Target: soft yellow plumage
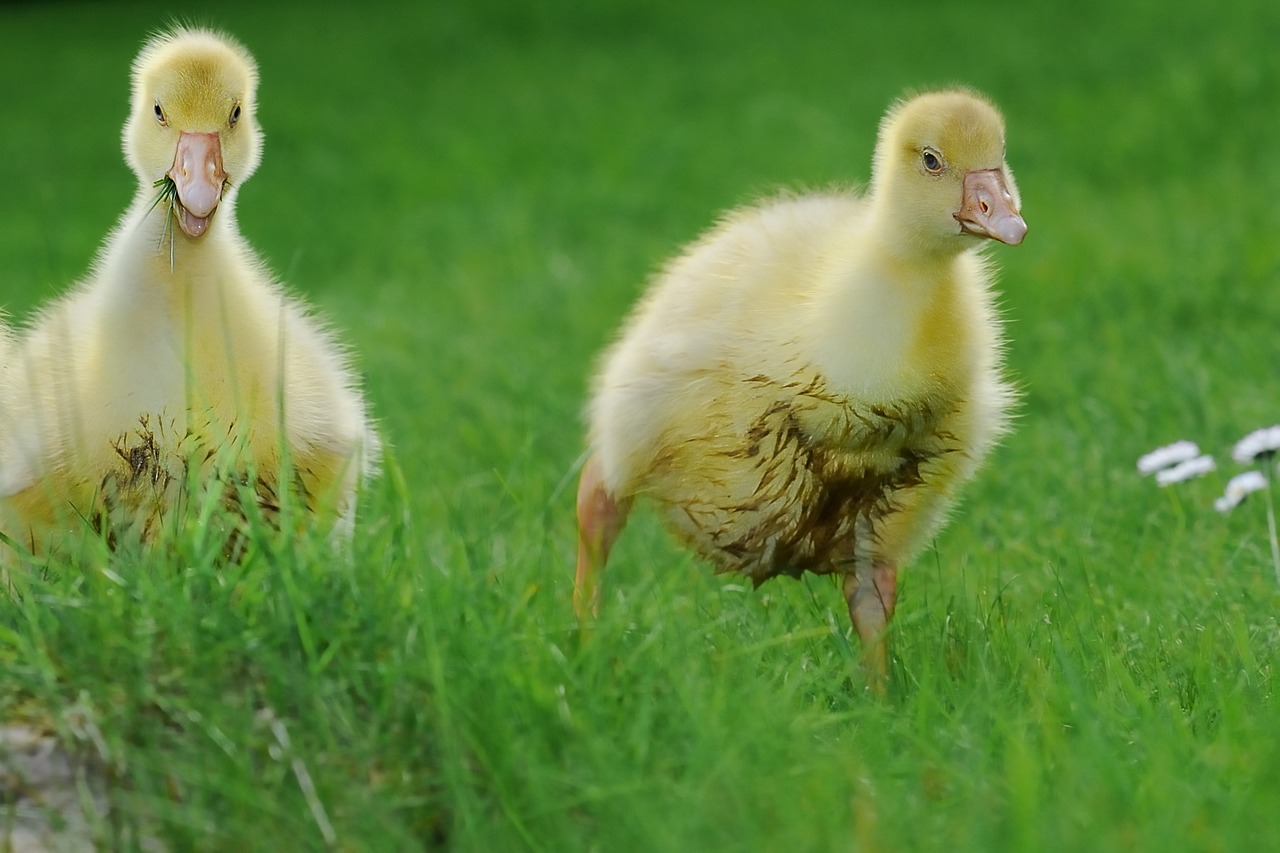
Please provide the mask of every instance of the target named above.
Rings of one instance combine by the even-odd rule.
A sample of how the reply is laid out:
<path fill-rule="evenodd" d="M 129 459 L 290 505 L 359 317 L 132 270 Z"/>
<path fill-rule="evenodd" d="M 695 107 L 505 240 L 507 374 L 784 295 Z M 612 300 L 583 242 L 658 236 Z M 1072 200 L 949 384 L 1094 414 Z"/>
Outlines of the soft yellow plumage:
<path fill-rule="evenodd" d="M 40 553 L 86 521 L 134 527 L 149 537 L 193 470 L 200 476 L 254 477 L 264 508 L 292 487 L 310 506 L 331 516 L 339 532 L 350 528 L 358 482 L 376 466 L 380 448 L 347 356 L 325 328 L 279 286 L 238 231 L 235 216 L 236 191 L 259 163 L 262 142 L 256 119 L 256 66 L 244 48 L 227 38 L 205 30 L 177 29 L 149 41 L 133 65 L 133 99 L 123 135 L 124 152 L 139 181 L 136 197 L 100 252 L 88 277 L 43 310 L 10 348 L 0 409 L 0 531 Z M 157 199 L 157 184 L 171 183 L 173 200 Z"/>
<path fill-rule="evenodd" d="M 893 107 L 882 122 L 868 195 L 835 193 L 782 198 L 733 213 L 665 267 L 601 363 L 588 409 L 590 454 L 579 491 L 580 548 L 576 593 L 579 611 L 596 605 L 596 579 L 635 495 L 654 498 L 683 539 L 723 570 L 745 572 L 758 583 L 779 573 L 824 572 L 844 575 L 850 612 L 878 677 L 885 669 L 882 633 L 893 611 L 897 567 L 930 539 L 960 484 L 970 477 L 1006 425 L 1013 394 L 1001 375 L 1001 331 L 989 288 L 991 275 L 975 249 L 984 236 L 1015 244 L 1025 235 L 1015 183 L 1004 161 L 1004 123 L 995 108 L 971 92 L 952 91 L 919 96 Z"/>

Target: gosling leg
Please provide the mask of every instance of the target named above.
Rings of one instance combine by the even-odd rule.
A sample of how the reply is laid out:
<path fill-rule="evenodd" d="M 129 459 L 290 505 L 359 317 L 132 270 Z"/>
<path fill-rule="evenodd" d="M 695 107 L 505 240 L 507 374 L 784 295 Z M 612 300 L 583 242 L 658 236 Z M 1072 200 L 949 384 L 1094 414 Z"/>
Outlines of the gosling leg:
<path fill-rule="evenodd" d="M 603 482 L 598 459 L 594 455 L 585 463 L 580 479 L 577 498 L 577 516 L 579 528 L 577 564 L 573 598 L 574 611 L 580 621 L 587 617 L 598 615 L 600 599 L 599 575 L 607 562 L 611 548 L 624 527 L 631 504 L 631 498 L 617 500 L 606 488 Z"/>
<path fill-rule="evenodd" d="M 883 561 L 870 564 L 862 563 L 856 572 L 844 575 L 844 591 L 852 623 L 860 638 L 863 650 L 862 660 L 864 669 L 867 673 L 870 688 L 878 695 L 884 695 L 887 682 L 887 628 L 895 609 L 897 590 L 897 564 L 891 561 Z"/>

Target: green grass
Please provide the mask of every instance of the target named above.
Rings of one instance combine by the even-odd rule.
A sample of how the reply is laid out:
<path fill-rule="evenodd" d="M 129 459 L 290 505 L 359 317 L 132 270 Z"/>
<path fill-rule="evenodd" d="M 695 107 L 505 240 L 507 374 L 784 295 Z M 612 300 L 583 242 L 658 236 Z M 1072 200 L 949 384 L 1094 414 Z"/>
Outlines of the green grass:
<path fill-rule="evenodd" d="M 1258 501 L 1221 518 L 1210 507 L 1228 472 L 1164 491 L 1134 475 L 1133 461 L 1152 446 L 1186 436 L 1219 454 L 1248 429 L 1278 421 L 1274 334 L 1280 319 L 1280 168 L 1276 164 L 1279 6 L 1086 2 L 1050 8 L 825 2 L 690 4 L 627 0 L 588 9 L 564 2 L 272 4 L 227 0 L 209 20 L 240 37 L 260 61 L 264 162 L 238 201 L 243 232 L 284 278 L 336 324 L 355 350 L 393 456 L 365 502 L 351 566 L 337 563 L 319 543 L 265 537 L 248 561 L 226 568 L 192 534 L 153 554 L 101 554 L 21 582 L 22 601 L 0 602 L 0 719 L 46 727 L 111 767 L 117 839 L 147 832 L 176 849 L 312 849 L 326 846 L 326 824 L 343 849 L 844 850 L 1236 850 L 1280 847 L 1280 713 L 1274 687 L 1280 604 Z M 572 499 L 585 375 L 653 268 L 725 209 L 779 187 L 864 183 L 879 114 L 901 92 L 955 81 L 983 89 L 1003 107 L 1030 234 L 1023 247 L 998 250 L 1013 369 L 1026 394 L 1018 427 L 974 485 L 951 525 L 903 578 L 888 698 L 874 702 L 851 684 L 857 652 L 837 590 L 819 578 L 746 589 L 687 556 L 641 511 L 610 563 L 602 619 L 584 644 L 571 617 Z M 143 3 L 56 3 L 0 6 L 5 115 L 0 141 L 0 305 L 20 318 L 78 277 L 134 190 L 118 149 L 130 61 L 144 35 L 167 19 Z"/>

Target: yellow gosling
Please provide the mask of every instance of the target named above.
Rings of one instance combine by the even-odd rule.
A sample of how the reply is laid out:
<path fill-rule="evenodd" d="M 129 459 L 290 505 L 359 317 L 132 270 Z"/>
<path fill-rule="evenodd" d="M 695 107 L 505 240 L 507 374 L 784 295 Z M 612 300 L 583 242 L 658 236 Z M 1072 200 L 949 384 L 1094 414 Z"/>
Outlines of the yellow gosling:
<path fill-rule="evenodd" d="M 898 569 L 937 532 L 959 486 L 971 477 L 1007 425 L 1014 394 L 1002 375 L 1002 332 L 990 289 L 993 274 L 978 251 L 988 238 L 1016 246 L 1027 232 L 1013 175 L 1005 161 L 1005 124 L 995 106 L 970 91 L 954 90 L 921 95 L 894 105 L 881 122 L 868 194 L 832 193 L 785 197 L 734 212 L 673 260 L 654 281 L 600 364 L 587 410 L 589 451 L 578 492 L 579 546 L 574 603 L 580 618 L 598 609 L 601 572 L 636 496 L 655 500 L 678 535 L 721 571 L 744 573 L 757 584 L 777 575 L 840 574 L 852 622 L 862 640 L 870 684 L 882 691 L 887 672 L 885 633 L 895 608 Z"/>
<path fill-rule="evenodd" d="M 123 132 L 123 151 L 139 182 L 135 198 L 101 249 L 88 276 L 37 314 L 23 334 L 6 344 L 4 400 L 0 401 L 0 531 L 37 553 L 46 552 L 70 531 L 92 524 L 131 528 L 150 539 L 191 474 L 253 479 L 261 507 L 269 513 L 288 489 L 330 520 L 339 537 L 350 531 L 359 481 L 374 471 L 381 450 L 348 357 L 330 332 L 278 284 L 238 230 L 235 213 L 236 192 L 259 163 L 263 141 L 257 118 L 257 66 L 242 45 L 208 30 L 177 28 L 148 41 L 133 64 L 131 108 Z"/>

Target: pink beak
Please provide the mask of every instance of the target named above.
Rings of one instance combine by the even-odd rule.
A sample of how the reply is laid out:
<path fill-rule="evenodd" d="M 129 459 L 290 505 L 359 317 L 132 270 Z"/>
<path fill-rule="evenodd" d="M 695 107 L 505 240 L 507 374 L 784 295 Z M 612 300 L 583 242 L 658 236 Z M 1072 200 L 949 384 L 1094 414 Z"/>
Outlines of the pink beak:
<path fill-rule="evenodd" d="M 1019 245 L 1027 233 L 1027 225 L 1014 205 L 1014 200 L 1009 192 L 1000 169 L 988 169 L 967 172 L 964 178 L 962 203 L 959 211 L 954 214 L 963 232 L 976 236 L 995 239 L 1010 245 Z"/>
<path fill-rule="evenodd" d="M 218 133 L 197 133 L 183 132 L 179 139 L 173 165 L 167 176 L 175 182 L 179 203 L 176 213 L 180 226 L 186 234 L 197 239 L 207 230 L 210 220 L 220 201 L 226 177 L 222 161 L 220 139 Z"/>

